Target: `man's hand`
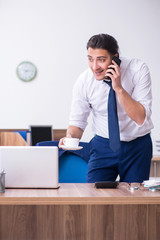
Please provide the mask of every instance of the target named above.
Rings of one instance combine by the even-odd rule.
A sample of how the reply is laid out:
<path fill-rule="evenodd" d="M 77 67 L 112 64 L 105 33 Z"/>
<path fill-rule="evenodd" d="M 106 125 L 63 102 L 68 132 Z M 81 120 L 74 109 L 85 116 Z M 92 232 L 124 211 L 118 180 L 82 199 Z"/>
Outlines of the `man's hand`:
<path fill-rule="evenodd" d="M 75 126 L 69 126 L 66 133 L 66 137 L 70 137 L 77 138 L 81 139 L 83 132 L 83 130 Z M 65 144 L 63 142 L 65 138 L 65 137 L 61 138 L 59 141 L 59 145 L 57 145 L 61 148 L 60 146 Z"/>
<path fill-rule="evenodd" d="M 124 89 L 121 84 L 121 77 L 120 68 L 112 59 L 112 61 L 114 64 L 109 65 L 107 71 L 106 76 L 108 76 L 111 78 L 112 82 L 112 87 L 116 93 L 120 101 L 120 102 L 128 116 L 139 125 L 142 125 L 145 119 L 145 110 L 142 104 L 134 100 Z M 113 68 L 114 69 L 109 69 L 109 68 Z"/>
<path fill-rule="evenodd" d="M 58 145 L 60 149 L 62 144 L 63 146 L 64 144 L 64 142 L 63 142 L 66 137 L 67 137 L 71 137 L 71 134 L 67 134 L 65 138 L 64 136 L 63 139 L 62 137 L 59 141 L 59 144 Z"/>
<path fill-rule="evenodd" d="M 112 88 L 113 88 L 115 92 L 120 91 L 123 89 L 121 83 L 121 75 L 120 68 L 113 59 L 112 62 L 112 64 L 108 66 L 108 68 L 106 72 L 106 76 L 109 76 L 111 78 L 112 82 Z"/>

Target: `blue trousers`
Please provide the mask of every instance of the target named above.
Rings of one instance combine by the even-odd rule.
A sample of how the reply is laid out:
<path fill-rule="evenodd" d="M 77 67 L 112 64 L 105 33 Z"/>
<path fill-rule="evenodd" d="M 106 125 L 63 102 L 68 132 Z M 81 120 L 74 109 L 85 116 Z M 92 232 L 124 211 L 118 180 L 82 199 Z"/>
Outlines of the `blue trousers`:
<path fill-rule="evenodd" d="M 142 182 L 149 179 L 151 159 L 152 159 L 152 143 L 151 139 L 150 134 L 146 135 L 138 138 L 129 142 L 121 141 L 121 148 L 116 152 L 112 151 L 109 146 L 109 139 L 101 137 L 96 135 L 90 142 L 91 147 L 90 150 L 90 158 L 88 164 L 87 183 L 93 183 L 97 181 L 115 181 L 118 175 L 119 175 L 121 182 Z"/>

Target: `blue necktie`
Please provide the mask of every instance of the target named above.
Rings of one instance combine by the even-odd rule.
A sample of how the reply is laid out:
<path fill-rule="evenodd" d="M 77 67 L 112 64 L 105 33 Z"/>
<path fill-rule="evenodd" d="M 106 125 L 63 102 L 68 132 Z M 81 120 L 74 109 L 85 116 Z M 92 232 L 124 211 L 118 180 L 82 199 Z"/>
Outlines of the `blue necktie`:
<path fill-rule="evenodd" d="M 117 105 L 116 101 L 115 92 L 112 87 L 111 81 L 105 81 L 104 79 L 104 82 L 108 84 L 110 86 L 110 90 L 108 100 L 108 120 L 109 138 L 109 144 L 111 149 L 115 152 L 119 150 L 120 146 L 120 139 L 119 128 L 117 112 Z"/>

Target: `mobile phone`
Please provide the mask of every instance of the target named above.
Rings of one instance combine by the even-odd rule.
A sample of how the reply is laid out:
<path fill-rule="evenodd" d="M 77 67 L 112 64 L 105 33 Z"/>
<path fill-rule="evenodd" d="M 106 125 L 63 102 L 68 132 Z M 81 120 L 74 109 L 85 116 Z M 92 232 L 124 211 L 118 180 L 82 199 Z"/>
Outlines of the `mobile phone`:
<path fill-rule="evenodd" d="M 95 182 L 95 188 L 117 188 L 118 184 L 118 182 L 117 181 L 111 182 L 113 181 L 102 181 L 100 182 Z"/>
<path fill-rule="evenodd" d="M 118 66 L 120 66 L 121 62 L 121 60 L 117 57 L 115 56 L 111 59 L 115 61 Z M 106 78 L 106 79 L 111 81 L 111 79 L 108 75 Z M 109 68 L 112 69 L 114 68 Z"/>

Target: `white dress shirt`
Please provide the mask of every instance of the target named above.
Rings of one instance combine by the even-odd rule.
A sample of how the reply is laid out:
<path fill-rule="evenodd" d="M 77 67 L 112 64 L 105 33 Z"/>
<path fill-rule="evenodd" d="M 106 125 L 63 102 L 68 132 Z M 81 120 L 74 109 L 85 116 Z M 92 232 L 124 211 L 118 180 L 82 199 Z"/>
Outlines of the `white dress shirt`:
<path fill-rule="evenodd" d="M 151 80 L 149 70 L 146 64 L 140 60 L 134 59 L 129 60 L 124 58 L 119 58 L 122 60 L 120 69 L 121 71 L 121 83 L 123 87 L 133 99 L 139 102 L 144 106 L 146 115 L 145 122 L 141 125 L 139 125 L 129 117 L 126 113 L 117 96 L 117 107 L 119 123 L 120 135 L 121 141 L 130 141 L 138 137 L 143 136 L 150 132 L 153 127 L 151 119 L 152 91 L 151 93 Z M 90 113 L 92 111 L 93 119 L 93 123 L 92 128 L 94 133 L 100 136 L 105 138 L 109 138 L 108 127 L 108 98 L 110 87 L 106 83 L 102 81 L 96 80 L 91 70 L 88 69 L 80 75 L 75 84 L 73 90 L 73 94 L 70 117 L 69 124 L 70 125 L 76 126 L 84 130 L 87 125 L 87 120 Z"/>

